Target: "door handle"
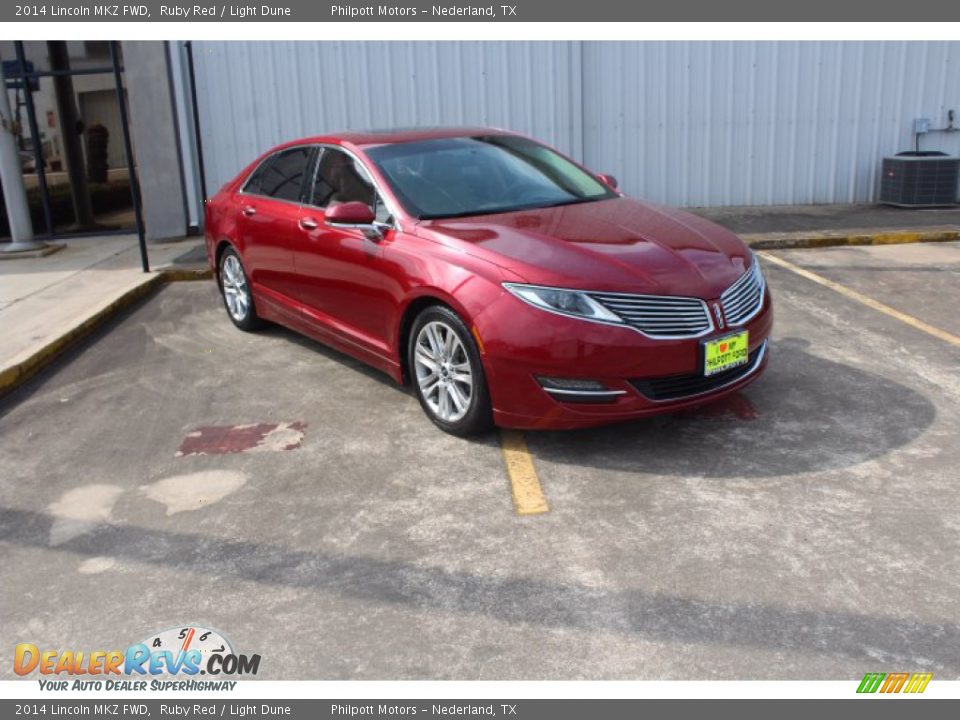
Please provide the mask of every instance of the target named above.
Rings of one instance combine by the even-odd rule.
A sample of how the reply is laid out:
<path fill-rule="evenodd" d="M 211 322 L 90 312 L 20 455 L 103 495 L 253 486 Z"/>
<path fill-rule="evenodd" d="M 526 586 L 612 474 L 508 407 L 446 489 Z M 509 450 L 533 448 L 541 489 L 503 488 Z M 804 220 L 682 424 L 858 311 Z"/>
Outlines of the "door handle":
<path fill-rule="evenodd" d="M 317 229 L 318 225 L 317 221 L 311 218 L 307 217 L 308 218 L 301 218 L 299 222 L 300 228 L 306 231 L 311 231 Z"/>
<path fill-rule="evenodd" d="M 256 214 L 256 208 L 249 205 L 244 207 L 242 211 L 245 216 L 251 216 Z"/>

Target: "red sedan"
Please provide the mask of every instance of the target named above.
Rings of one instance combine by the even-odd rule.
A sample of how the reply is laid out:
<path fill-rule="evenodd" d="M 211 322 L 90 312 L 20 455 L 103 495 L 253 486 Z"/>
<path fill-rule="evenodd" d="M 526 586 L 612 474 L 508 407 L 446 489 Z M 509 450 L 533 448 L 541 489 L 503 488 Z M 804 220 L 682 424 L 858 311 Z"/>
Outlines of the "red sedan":
<path fill-rule="evenodd" d="M 551 148 L 523 136 L 487 128 L 448 129 L 346 133 L 296 140 L 266 152 L 206 204 L 206 249 L 232 322 L 247 331 L 267 320 L 285 325 L 379 368 L 399 383 L 411 383 L 426 414 L 441 429 L 461 436 L 498 426 L 525 428 L 567 428 L 591 426 L 667 412 L 732 393 L 756 379 L 765 368 L 772 315 L 770 297 L 757 259 L 737 236 L 698 217 L 624 197 L 610 176 L 593 174 Z"/>

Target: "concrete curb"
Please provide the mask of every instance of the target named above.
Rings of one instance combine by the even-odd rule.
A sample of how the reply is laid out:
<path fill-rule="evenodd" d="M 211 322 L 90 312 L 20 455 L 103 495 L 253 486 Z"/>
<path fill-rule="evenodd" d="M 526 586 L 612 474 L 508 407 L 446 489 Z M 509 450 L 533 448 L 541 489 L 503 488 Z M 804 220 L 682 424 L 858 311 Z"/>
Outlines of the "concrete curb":
<path fill-rule="evenodd" d="M 951 226 L 911 229 L 858 229 L 841 231 L 773 233 L 741 234 L 740 236 L 752 249 L 765 250 L 810 248 L 819 248 L 837 246 L 855 246 L 901 244 L 925 242 L 946 242 L 960 240 L 960 228 Z"/>
<path fill-rule="evenodd" d="M 212 279 L 212 271 L 208 268 L 198 268 L 194 269 L 184 268 L 169 268 L 161 271 L 166 283 L 175 282 L 188 281 L 207 280 Z"/>
<path fill-rule="evenodd" d="M 208 269 L 191 269 L 169 268 L 147 277 L 144 282 L 129 290 L 67 332 L 44 345 L 24 360 L 0 371 L 0 398 L 4 397 L 22 385 L 61 356 L 72 347 L 104 325 L 117 314 L 169 283 L 173 282 L 202 280 L 212 278 L 212 272 Z"/>

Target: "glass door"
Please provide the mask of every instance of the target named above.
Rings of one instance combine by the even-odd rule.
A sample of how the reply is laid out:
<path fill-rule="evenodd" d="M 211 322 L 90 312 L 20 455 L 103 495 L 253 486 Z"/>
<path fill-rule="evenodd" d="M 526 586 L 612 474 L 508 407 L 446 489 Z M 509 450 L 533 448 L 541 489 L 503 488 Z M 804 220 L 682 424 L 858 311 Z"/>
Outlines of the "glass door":
<path fill-rule="evenodd" d="M 0 41 L 0 51 L 11 109 L 17 121 L 16 137 L 35 234 L 39 237 L 128 233 L 137 229 L 131 189 L 131 165 L 125 149 L 124 113 L 119 104 L 127 99 L 114 68 L 114 58 L 120 64 L 119 45 L 104 41 Z M 0 238 L 10 237 L 5 216 L 0 218 Z"/>

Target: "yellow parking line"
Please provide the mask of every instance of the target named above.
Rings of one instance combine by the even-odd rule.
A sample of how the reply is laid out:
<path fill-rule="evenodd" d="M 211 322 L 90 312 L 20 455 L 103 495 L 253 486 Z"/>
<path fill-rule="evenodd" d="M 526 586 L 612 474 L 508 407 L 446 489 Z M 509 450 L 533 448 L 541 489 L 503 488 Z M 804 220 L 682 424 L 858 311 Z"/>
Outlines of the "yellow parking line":
<path fill-rule="evenodd" d="M 928 334 L 960 348 L 960 337 L 893 308 L 847 287 L 766 252 L 760 252 L 763 259 L 785 268 L 805 278 L 831 289 L 840 294 L 905 323 Z"/>
<path fill-rule="evenodd" d="M 519 515 L 534 515 L 548 512 L 549 508 L 525 440 L 523 433 L 515 430 L 500 430 L 500 442 L 504 460 L 511 485 L 512 495 L 516 511 Z"/>

